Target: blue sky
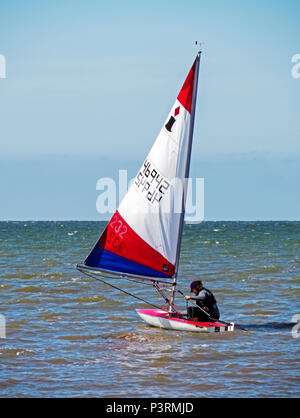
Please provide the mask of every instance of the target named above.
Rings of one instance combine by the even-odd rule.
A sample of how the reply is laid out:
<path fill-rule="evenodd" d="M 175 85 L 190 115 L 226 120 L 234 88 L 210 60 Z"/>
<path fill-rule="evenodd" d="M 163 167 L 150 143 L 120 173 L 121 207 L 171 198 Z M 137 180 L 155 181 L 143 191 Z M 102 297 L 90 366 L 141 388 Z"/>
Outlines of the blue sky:
<path fill-rule="evenodd" d="M 14 1 L 0 3 L 0 53 L 6 56 L 6 79 L 0 79 L 0 168 L 2 191 L 0 219 L 97 219 L 95 185 L 98 178 L 107 175 L 117 176 L 109 167 L 126 168 L 132 171 L 140 165 L 153 142 L 175 98 L 195 55 L 195 39 L 205 42 L 201 69 L 192 162 L 193 175 L 207 178 L 205 196 L 218 196 L 206 203 L 206 219 L 299 219 L 300 199 L 298 190 L 300 154 L 300 80 L 291 77 L 292 56 L 300 52 L 300 4 L 298 0 L 275 1 L 164 1 L 138 2 L 67 1 Z M 84 188 L 84 199 L 78 199 L 76 184 Z M 37 174 L 41 167 L 48 173 L 41 177 Z M 18 204 L 19 193 L 24 193 L 23 204 Z M 59 192 L 61 183 L 68 192 Z M 228 177 L 228 167 L 236 167 Z M 228 191 L 220 194 L 220 185 Z M 237 189 L 238 178 L 244 180 Z M 238 205 L 242 194 L 244 205 Z M 64 158 L 68 158 L 67 171 Z M 75 199 L 77 206 L 70 206 Z"/>

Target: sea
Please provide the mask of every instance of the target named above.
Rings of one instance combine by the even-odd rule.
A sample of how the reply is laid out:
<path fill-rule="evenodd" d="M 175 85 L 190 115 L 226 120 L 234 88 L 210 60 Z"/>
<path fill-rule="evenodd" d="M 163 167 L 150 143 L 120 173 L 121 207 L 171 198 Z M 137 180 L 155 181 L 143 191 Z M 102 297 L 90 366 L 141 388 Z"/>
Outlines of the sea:
<path fill-rule="evenodd" d="M 181 332 L 156 328 L 147 325 L 138 316 L 134 309 L 149 307 L 144 302 L 76 271 L 76 264 L 84 260 L 105 226 L 103 222 L 59 221 L 9 221 L 0 223 L 0 397 L 138 397 L 142 398 L 151 397 L 300 397 L 300 387 L 300 297 L 300 222 L 206 222 L 184 226 L 178 281 L 178 287 L 185 294 L 189 294 L 190 281 L 199 280 L 215 294 L 221 313 L 221 319 L 233 322 L 241 328 L 232 333 L 203 333 Z M 122 280 L 113 281 L 114 285 L 160 307 L 164 302 L 151 286 Z M 186 305 L 184 297 L 177 293 L 175 303 L 180 312 L 185 312 Z"/>

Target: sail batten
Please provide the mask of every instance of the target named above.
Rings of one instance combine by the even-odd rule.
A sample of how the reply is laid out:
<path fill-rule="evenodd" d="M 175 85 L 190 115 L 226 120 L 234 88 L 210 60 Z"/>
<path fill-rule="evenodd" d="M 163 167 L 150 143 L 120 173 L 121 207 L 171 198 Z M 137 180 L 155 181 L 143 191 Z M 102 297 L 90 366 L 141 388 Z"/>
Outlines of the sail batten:
<path fill-rule="evenodd" d="M 200 53 L 198 54 L 179 93 L 171 110 L 152 147 L 128 191 L 97 242 L 81 267 L 81 271 L 87 269 L 118 277 L 127 276 L 160 280 L 166 280 L 169 284 L 177 274 L 181 239 L 184 217 L 186 180 L 189 169 L 195 110 Z"/>

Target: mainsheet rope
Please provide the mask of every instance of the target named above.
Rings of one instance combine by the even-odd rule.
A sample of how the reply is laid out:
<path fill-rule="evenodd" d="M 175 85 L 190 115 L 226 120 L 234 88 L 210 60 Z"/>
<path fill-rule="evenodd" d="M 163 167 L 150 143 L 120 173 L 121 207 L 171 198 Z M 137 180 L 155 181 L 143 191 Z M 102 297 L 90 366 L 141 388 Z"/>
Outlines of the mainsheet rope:
<path fill-rule="evenodd" d="M 131 293 L 124 290 L 101 279 L 97 277 L 96 277 L 90 273 L 84 271 L 84 275 L 85 274 L 90 277 L 111 287 L 137 299 L 157 309 L 161 309 L 160 307 L 153 304 Z"/>

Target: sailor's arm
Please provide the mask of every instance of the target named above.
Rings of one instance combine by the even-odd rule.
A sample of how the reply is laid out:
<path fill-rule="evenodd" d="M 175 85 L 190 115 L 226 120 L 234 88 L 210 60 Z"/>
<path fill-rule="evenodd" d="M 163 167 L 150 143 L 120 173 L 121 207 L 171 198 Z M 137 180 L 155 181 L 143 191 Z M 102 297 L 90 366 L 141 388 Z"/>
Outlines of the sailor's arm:
<path fill-rule="evenodd" d="M 185 296 L 186 300 L 191 300 L 189 299 L 197 301 L 198 300 L 203 302 L 204 300 L 205 302 L 206 296 L 206 295 L 204 291 L 202 291 L 196 296 L 197 295 L 191 296 Z"/>

